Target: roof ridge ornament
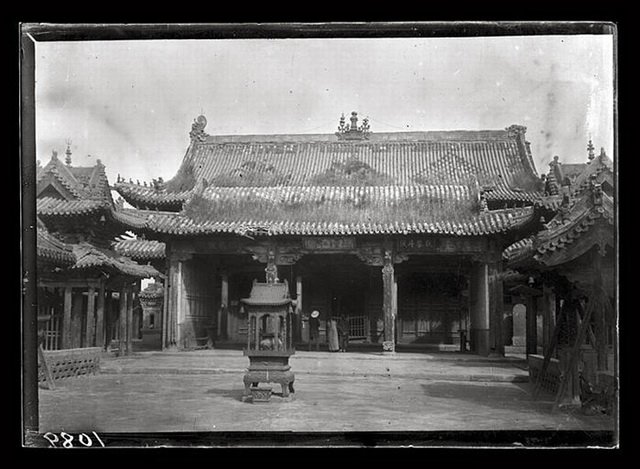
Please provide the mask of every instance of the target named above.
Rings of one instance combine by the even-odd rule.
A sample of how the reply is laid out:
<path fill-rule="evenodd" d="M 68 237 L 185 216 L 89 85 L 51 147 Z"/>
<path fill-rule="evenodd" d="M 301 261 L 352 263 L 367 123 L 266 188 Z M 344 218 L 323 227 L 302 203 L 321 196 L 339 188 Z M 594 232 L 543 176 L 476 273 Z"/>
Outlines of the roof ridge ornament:
<path fill-rule="evenodd" d="M 361 126 L 357 126 L 358 119 L 356 111 L 352 111 L 350 119 L 351 124 L 346 124 L 344 112 L 341 116 L 339 123 L 338 130 L 335 134 L 339 140 L 368 140 L 371 133 L 368 116 L 364 118 Z"/>
<path fill-rule="evenodd" d="M 207 118 L 203 115 L 199 115 L 193 122 L 191 130 L 189 134 L 192 143 L 197 141 L 204 142 L 209 135 L 204 130 L 207 124 Z"/>
<path fill-rule="evenodd" d="M 522 125 L 514 124 L 504 129 L 507 131 L 507 136 L 510 138 L 524 137 L 525 133 L 526 133 L 527 127 Z"/>
<path fill-rule="evenodd" d="M 587 164 L 591 163 L 591 161 L 595 158 L 595 154 L 594 152 L 595 148 L 593 144 L 591 138 L 588 142 L 587 148 L 588 152 L 588 162 Z"/>
<path fill-rule="evenodd" d="M 71 148 L 71 140 L 69 139 L 66 140 L 67 148 L 65 153 L 66 155 L 65 162 L 69 167 L 72 163 L 72 161 L 71 157 L 72 153 Z"/>

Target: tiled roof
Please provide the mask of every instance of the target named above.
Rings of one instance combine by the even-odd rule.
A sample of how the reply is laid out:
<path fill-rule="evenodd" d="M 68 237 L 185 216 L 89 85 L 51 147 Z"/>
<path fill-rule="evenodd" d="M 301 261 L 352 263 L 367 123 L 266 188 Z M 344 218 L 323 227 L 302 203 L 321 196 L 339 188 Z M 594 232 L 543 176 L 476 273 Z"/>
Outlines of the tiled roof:
<path fill-rule="evenodd" d="M 599 205 L 594 204 L 592 200 L 592 193 L 586 192 L 569 210 L 568 214 L 559 213 L 554 219 L 546 225 L 546 229 L 540 232 L 534 244 L 536 251 L 535 256 L 538 258 L 546 252 L 564 248 L 589 231 L 591 227 L 600 219 L 609 225 L 613 227 L 614 219 L 614 212 L 613 199 L 606 194 L 602 193 L 602 203 Z"/>
<path fill-rule="evenodd" d="M 36 246 L 38 262 L 59 267 L 66 267 L 72 265 L 75 261 L 75 257 L 72 250 L 72 247 L 64 243 L 48 232 L 43 223 L 38 220 Z"/>
<path fill-rule="evenodd" d="M 136 226 L 138 230 L 159 234 L 179 236 L 204 235 L 224 233 L 253 236 L 258 235 L 274 236 L 281 235 L 364 235 L 387 234 L 409 234 L 413 233 L 430 234 L 446 234 L 462 236 L 484 235 L 505 232 L 521 228 L 535 219 L 533 206 L 523 208 L 481 212 L 453 222 L 448 219 L 439 220 L 411 221 L 399 220 L 381 223 L 375 222 L 334 222 L 328 221 L 262 220 L 244 217 L 242 213 L 237 213 L 233 219 L 221 220 L 205 220 L 199 221 L 188 217 L 183 213 L 159 212 L 146 211 L 140 214 Z"/>
<path fill-rule="evenodd" d="M 582 192 L 579 198 L 575 199 L 570 204 L 560 205 L 560 209 L 554 218 L 544 225 L 544 229 L 537 234 L 519 241 L 505 249 L 502 256 L 512 268 L 537 261 L 545 263 L 545 254 L 568 248 L 580 238 L 588 234 L 594 225 L 601 223 L 613 229 L 615 215 L 614 202 L 612 197 L 594 187 L 590 187 Z"/>
<path fill-rule="evenodd" d="M 158 271 L 151 266 L 138 264 L 131 259 L 109 249 L 101 248 L 86 242 L 71 244 L 65 243 L 57 238 L 47 230 L 45 225 L 38 219 L 36 248 L 39 263 L 49 266 L 72 270 L 78 270 L 98 268 L 106 270 L 111 273 L 122 274 L 140 278 L 145 278 L 159 275 Z"/>
<path fill-rule="evenodd" d="M 62 217 L 83 216 L 102 211 L 109 211 L 110 205 L 100 200 L 68 200 L 52 197 L 43 197 L 37 199 L 37 212 L 40 217 Z"/>
<path fill-rule="evenodd" d="M 111 201 L 111 196 L 108 181 L 104 167 L 99 161 L 95 166 L 89 167 L 76 167 L 64 164 L 54 155 L 45 167 L 39 169 L 36 176 L 37 190 L 37 194 L 47 187 L 48 181 L 52 178 L 62 185 L 72 194 L 72 198 L 79 200 L 93 200 L 106 202 Z"/>
<path fill-rule="evenodd" d="M 114 242 L 113 248 L 117 253 L 138 261 L 146 261 L 165 258 L 165 244 L 156 240 L 136 239 L 121 239 Z"/>
<path fill-rule="evenodd" d="M 512 244 L 503 251 L 503 258 L 509 266 L 515 266 L 532 259 L 535 252 L 533 245 L 535 238 L 534 234 L 522 239 Z"/>
<path fill-rule="evenodd" d="M 539 182 L 527 144 L 524 140 L 524 127 L 513 126 L 506 130 L 488 131 L 460 131 L 373 133 L 367 141 L 337 141 L 334 135 L 211 136 L 192 142 L 175 177 L 164 184 L 164 190 L 127 183 L 116 184 L 116 189 L 133 205 L 140 208 L 157 208 L 161 210 L 174 210 L 172 205 L 186 201 L 191 191 L 201 180 L 212 186 L 302 186 L 325 185 L 319 182 L 339 165 L 355 161 L 377 178 L 374 184 L 347 174 L 343 186 L 376 185 L 402 186 L 421 185 L 467 185 L 492 186 L 495 192 L 489 198 L 507 197 L 511 201 L 533 201 Z"/>
<path fill-rule="evenodd" d="M 613 174 L 614 166 L 612 161 L 603 151 L 587 165 L 585 165 L 584 171 L 576 177 L 572 185 L 572 193 L 575 195 L 580 193 L 586 189 L 590 184 L 593 181 L 600 183 L 607 176 L 612 176 Z"/>
<path fill-rule="evenodd" d="M 74 255 L 76 259 L 75 264 L 70 268 L 73 270 L 90 269 L 97 268 L 120 274 L 128 275 L 133 277 L 144 278 L 159 276 L 161 274 L 155 268 L 149 265 L 141 265 L 130 259 L 120 255 L 110 250 L 97 247 L 88 243 L 81 243 L 72 245 Z"/>
<path fill-rule="evenodd" d="M 241 299 L 241 302 L 248 305 L 265 305 L 276 306 L 285 305 L 291 303 L 287 285 L 283 283 L 268 283 L 254 282 L 250 293 L 250 297 Z"/>
<path fill-rule="evenodd" d="M 177 211 L 180 209 L 191 193 L 191 191 L 169 192 L 171 191 L 157 189 L 153 187 L 124 182 L 118 182 L 114 186 L 120 195 L 129 203 L 137 207 L 144 208 L 156 208 L 160 210 Z"/>

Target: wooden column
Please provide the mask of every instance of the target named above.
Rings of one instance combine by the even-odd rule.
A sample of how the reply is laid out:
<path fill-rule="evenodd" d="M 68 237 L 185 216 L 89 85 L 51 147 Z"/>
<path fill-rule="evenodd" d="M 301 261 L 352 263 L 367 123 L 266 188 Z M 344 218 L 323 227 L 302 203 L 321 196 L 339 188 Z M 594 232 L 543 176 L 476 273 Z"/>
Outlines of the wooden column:
<path fill-rule="evenodd" d="M 296 321 L 295 336 L 294 341 L 302 341 L 302 324 L 303 326 L 302 317 L 303 299 L 302 280 L 302 276 L 298 275 L 296 278 L 296 316 L 295 314 Z"/>
<path fill-rule="evenodd" d="M 592 312 L 594 316 L 594 333 L 596 340 L 595 346 L 597 357 L 597 371 L 603 371 L 607 370 L 607 361 L 608 363 L 607 351 L 608 347 L 606 329 L 605 302 L 610 301 L 604 289 L 602 278 L 602 256 L 598 250 L 594 249 L 592 254 L 593 260 L 592 264 L 594 283 L 594 291 L 595 295 L 591 295 L 592 301 L 596 297 L 598 300 Z"/>
<path fill-rule="evenodd" d="M 97 347 L 104 347 L 105 343 L 105 332 L 104 328 L 105 314 L 105 295 L 106 295 L 104 282 L 101 282 L 98 293 L 98 297 L 97 304 L 95 334 L 96 332 L 95 345 Z"/>
<path fill-rule="evenodd" d="M 543 331 L 542 344 L 545 357 L 547 354 L 547 350 L 550 350 L 551 345 L 553 338 L 556 319 L 556 309 L 557 299 L 552 287 L 545 283 L 543 286 Z"/>
<path fill-rule="evenodd" d="M 487 262 L 479 262 L 474 266 L 470 281 L 470 347 L 472 352 L 485 356 L 490 353 L 490 310 L 489 277 L 489 266 Z"/>
<path fill-rule="evenodd" d="M 490 316 L 490 339 L 491 341 L 490 354 L 497 356 L 503 357 L 505 352 L 504 345 L 503 321 L 504 311 L 504 302 L 503 281 L 501 280 L 502 266 L 502 262 L 498 261 L 493 261 L 488 266 L 488 285 Z"/>
<path fill-rule="evenodd" d="M 174 348 L 178 346 L 179 340 L 178 324 L 182 307 L 183 287 L 182 282 L 181 259 L 177 254 L 172 254 L 169 258 L 167 278 L 167 286 L 165 294 L 165 315 L 166 319 L 163 323 L 163 348 Z"/>
<path fill-rule="evenodd" d="M 126 287 L 122 287 L 119 296 L 119 313 L 118 324 L 119 330 L 118 338 L 119 350 L 118 354 L 123 356 L 126 352 L 127 322 L 127 302 L 128 296 Z"/>
<path fill-rule="evenodd" d="M 134 334 L 133 321 L 133 292 L 130 287 L 127 290 L 127 298 L 126 321 L 126 329 L 127 333 L 126 338 L 125 351 L 126 355 L 131 355 L 133 351 L 133 338 Z"/>
<path fill-rule="evenodd" d="M 66 349 L 71 348 L 71 330 L 72 332 L 71 323 L 72 301 L 72 288 L 68 286 L 64 288 L 64 306 L 63 313 L 62 336 L 62 343 L 61 348 Z"/>
<path fill-rule="evenodd" d="M 395 352 L 395 321 L 397 313 L 397 286 L 391 252 L 385 251 L 384 264 L 382 269 L 383 287 L 383 308 L 384 332 L 383 351 L 388 352 Z"/>
<path fill-rule="evenodd" d="M 227 272 L 223 272 L 221 280 L 221 309 L 222 315 L 226 321 L 226 328 L 225 332 L 227 340 L 230 340 L 232 334 L 231 327 L 232 326 L 229 308 L 229 275 Z"/>
<path fill-rule="evenodd" d="M 91 285 L 88 289 L 88 296 L 86 316 L 85 339 L 85 347 L 90 347 L 94 346 L 95 315 L 95 287 Z"/>
<path fill-rule="evenodd" d="M 169 340 L 168 328 L 169 322 L 169 316 L 171 297 L 170 293 L 172 289 L 171 280 L 171 264 L 170 259 L 167 259 L 166 276 L 164 287 L 163 307 L 161 321 L 161 347 L 163 350 L 168 348 Z"/>
<path fill-rule="evenodd" d="M 537 347 L 538 343 L 537 332 L 537 304 L 536 297 L 532 295 L 526 295 L 526 354 L 537 354 Z"/>

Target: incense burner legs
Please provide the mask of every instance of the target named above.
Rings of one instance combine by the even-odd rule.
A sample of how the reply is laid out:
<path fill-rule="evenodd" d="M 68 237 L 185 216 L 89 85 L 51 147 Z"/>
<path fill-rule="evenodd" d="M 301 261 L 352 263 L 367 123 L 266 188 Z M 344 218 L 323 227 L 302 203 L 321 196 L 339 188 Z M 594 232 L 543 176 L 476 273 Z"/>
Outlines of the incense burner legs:
<path fill-rule="evenodd" d="M 295 378 L 294 373 L 288 370 L 253 370 L 249 369 L 245 374 L 244 379 L 243 379 L 245 388 L 243 396 L 243 400 L 251 395 L 251 387 L 257 387 L 261 383 L 275 383 L 280 385 L 282 389 L 282 396 L 287 397 L 295 391 L 293 385 Z"/>

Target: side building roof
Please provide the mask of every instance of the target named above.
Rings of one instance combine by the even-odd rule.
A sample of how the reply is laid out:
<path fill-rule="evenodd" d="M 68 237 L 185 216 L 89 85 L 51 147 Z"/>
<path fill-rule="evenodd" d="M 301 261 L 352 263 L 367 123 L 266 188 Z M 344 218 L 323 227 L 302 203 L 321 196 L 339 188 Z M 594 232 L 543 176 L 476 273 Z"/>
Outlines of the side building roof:
<path fill-rule="evenodd" d="M 579 257 L 596 244 L 601 249 L 614 246 L 615 202 L 613 164 L 603 150 L 598 157 L 588 159 L 589 163 L 582 166 L 582 171 L 573 177 L 572 183 L 565 182 L 559 189 L 560 193 L 550 196 L 556 204 L 557 212 L 553 218 L 543 225 L 543 229 L 535 234 L 519 241 L 505 249 L 503 256 L 510 268 L 533 266 L 552 267 Z M 552 164 L 552 171 L 556 171 Z"/>

